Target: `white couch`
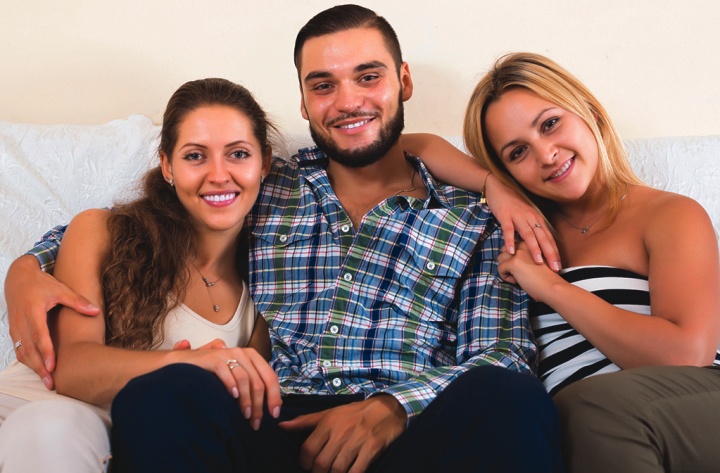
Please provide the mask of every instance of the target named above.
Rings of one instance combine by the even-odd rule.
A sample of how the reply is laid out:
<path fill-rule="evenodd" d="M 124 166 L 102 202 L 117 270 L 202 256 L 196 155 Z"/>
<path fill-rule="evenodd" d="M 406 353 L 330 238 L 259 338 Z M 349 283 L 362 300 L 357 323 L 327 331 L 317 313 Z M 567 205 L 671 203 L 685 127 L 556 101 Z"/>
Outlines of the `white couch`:
<path fill-rule="evenodd" d="M 60 223 L 67 223 L 73 215 L 86 208 L 108 206 L 115 200 L 130 197 L 134 194 L 139 177 L 151 166 L 157 164 L 156 152 L 158 129 L 147 117 L 136 115 L 126 119 L 95 126 L 63 125 L 48 126 L 20 124 L 0 121 L 0 223 L 0 280 L 4 281 L 7 268 L 14 259 L 28 249 L 47 230 Z M 688 195 L 699 201 L 707 210 L 717 231 L 720 227 L 720 135 L 703 137 L 669 137 L 627 141 L 627 145 L 634 168 L 645 182 L 656 187 Z M 5 296 L 0 293 L 0 368 L 6 366 L 15 356 L 8 332 Z M 289 136 L 283 154 L 310 142 L 305 134 Z M 456 138 L 451 140 L 458 146 L 461 142 Z"/>

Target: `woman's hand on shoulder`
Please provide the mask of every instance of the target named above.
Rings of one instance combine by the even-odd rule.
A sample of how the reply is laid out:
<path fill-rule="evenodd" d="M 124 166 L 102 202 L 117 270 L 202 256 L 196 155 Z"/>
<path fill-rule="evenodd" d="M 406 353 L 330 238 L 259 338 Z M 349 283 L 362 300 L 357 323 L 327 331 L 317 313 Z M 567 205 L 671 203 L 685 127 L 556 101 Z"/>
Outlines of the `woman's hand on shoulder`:
<path fill-rule="evenodd" d="M 182 341 L 175 344 L 175 350 L 171 353 L 172 361 L 176 363 L 186 363 L 193 364 L 215 373 L 234 398 L 238 399 L 239 404 L 244 417 L 248 419 L 253 429 L 258 430 L 262 418 L 263 404 L 267 399 L 267 409 L 273 417 L 278 418 L 282 402 L 278 377 L 274 371 L 260 353 L 253 348 L 226 347 L 222 340 L 216 340 L 196 349 L 190 349 L 189 343 Z"/>

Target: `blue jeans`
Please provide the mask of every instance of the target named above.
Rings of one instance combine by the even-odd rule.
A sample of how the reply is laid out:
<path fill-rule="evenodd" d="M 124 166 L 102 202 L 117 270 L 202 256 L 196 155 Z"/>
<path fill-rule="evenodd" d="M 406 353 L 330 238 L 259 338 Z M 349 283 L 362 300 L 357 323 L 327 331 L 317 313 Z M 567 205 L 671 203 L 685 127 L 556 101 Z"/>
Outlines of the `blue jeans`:
<path fill-rule="evenodd" d="M 284 396 L 281 417 L 276 420 L 265 414 L 259 431 L 253 431 L 242 415 L 237 403 L 214 374 L 191 365 L 172 365 L 133 380 L 117 395 L 112 407 L 112 426 L 113 472 L 120 472 L 293 472 L 302 471 L 298 463 L 300 447 L 309 433 L 293 434 L 280 429 L 278 422 L 302 415 L 361 400 L 364 396 L 310 395 Z M 426 408 L 371 466 L 371 472 L 562 472 L 560 428 L 554 405 L 539 381 L 533 376 L 494 366 L 473 369 L 458 377 Z"/>

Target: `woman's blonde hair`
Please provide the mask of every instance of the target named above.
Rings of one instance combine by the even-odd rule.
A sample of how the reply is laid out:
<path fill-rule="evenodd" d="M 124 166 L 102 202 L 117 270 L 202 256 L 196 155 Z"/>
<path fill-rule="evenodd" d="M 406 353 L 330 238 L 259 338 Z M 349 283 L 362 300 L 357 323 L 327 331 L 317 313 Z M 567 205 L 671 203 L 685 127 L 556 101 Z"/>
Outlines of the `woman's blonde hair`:
<path fill-rule="evenodd" d="M 464 121 L 463 134 L 466 148 L 501 180 L 527 197 L 533 203 L 546 210 L 548 202 L 530 194 L 511 175 L 493 149 L 488 138 L 484 121 L 488 106 L 498 100 L 506 91 L 517 88 L 524 88 L 580 117 L 590 129 L 597 143 L 599 154 L 598 173 L 608 190 L 608 198 L 611 204 L 611 216 L 615 215 L 619 204 L 629 184 L 642 184 L 630 166 L 624 146 L 606 111 L 591 92 L 579 80 L 553 61 L 541 55 L 524 52 L 518 52 L 501 57 L 475 87 L 468 104 Z"/>

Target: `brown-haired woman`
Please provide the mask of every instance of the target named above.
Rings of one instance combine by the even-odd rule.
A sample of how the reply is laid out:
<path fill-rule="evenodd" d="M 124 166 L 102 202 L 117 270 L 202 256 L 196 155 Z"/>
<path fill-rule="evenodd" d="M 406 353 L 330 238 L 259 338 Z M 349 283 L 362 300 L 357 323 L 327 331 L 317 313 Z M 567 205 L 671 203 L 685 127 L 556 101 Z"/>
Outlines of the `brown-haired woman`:
<path fill-rule="evenodd" d="M 12 399 L 14 411 L 0 428 L 0 467 L 37 471 L 44 469 L 37 461 L 48 460 L 64 471 L 97 471 L 107 466 L 107 407 L 117 392 L 133 378 L 176 362 L 194 364 L 216 374 L 254 427 L 260 424 L 264 401 L 271 415 L 278 416 L 281 402 L 277 377 L 268 364 L 270 345 L 266 324 L 257 312 L 237 268 L 237 248 L 246 215 L 253 206 L 270 163 L 271 149 L 268 135 L 275 130 L 247 89 L 223 79 L 206 79 L 185 83 L 170 99 L 164 117 L 159 150 L 160 165 L 145 176 L 142 197 L 111 210 L 89 210 L 76 216 L 66 231 L 54 273 L 57 278 L 101 309 L 100 315 L 90 318 L 63 306 L 50 322 L 58 355 L 55 376 L 57 393 L 48 391 L 33 371 L 18 362 L 0 375 L 0 401 Z M 33 417 L 44 425 L 55 424 L 61 430 L 55 438 L 30 439 Z M 44 453 L 45 448 L 51 448 L 57 455 Z M 33 401 L 47 399 L 51 404 Z"/>

